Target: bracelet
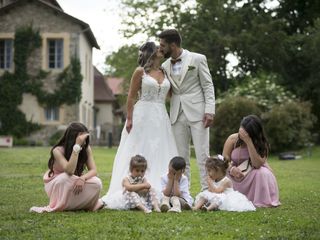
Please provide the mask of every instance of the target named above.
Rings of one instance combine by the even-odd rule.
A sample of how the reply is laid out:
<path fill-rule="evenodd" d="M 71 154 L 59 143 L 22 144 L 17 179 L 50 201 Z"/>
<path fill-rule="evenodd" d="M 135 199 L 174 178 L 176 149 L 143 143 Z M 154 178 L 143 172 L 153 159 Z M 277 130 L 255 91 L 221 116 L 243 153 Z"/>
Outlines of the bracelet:
<path fill-rule="evenodd" d="M 79 144 L 75 144 L 73 147 L 73 153 L 74 151 L 77 155 L 82 149 L 81 146 Z"/>

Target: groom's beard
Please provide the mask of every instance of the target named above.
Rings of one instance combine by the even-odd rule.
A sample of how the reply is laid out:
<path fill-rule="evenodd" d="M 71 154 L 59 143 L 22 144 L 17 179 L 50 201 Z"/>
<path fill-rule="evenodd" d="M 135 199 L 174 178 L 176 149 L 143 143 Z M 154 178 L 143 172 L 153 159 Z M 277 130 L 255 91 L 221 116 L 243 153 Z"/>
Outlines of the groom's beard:
<path fill-rule="evenodd" d="M 169 58 L 171 56 L 171 52 L 168 52 L 164 54 L 164 58 Z"/>

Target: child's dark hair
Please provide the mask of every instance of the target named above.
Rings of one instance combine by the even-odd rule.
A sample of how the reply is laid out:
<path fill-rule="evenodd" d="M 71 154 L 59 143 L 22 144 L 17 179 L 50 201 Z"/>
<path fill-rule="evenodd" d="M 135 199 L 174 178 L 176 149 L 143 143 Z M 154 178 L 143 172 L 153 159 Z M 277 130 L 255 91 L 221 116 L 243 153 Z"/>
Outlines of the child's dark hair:
<path fill-rule="evenodd" d="M 132 157 L 130 163 L 130 171 L 135 168 L 142 167 L 145 169 L 147 168 L 147 162 L 145 158 L 143 156 L 139 155 L 136 155 Z"/>
<path fill-rule="evenodd" d="M 225 175 L 229 165 L 228 161 L 227 161 L 222 157 L 224 156 L 218 155 L 214 155 L 216 156 L 208 157 L 206 161 L 205 166 L 208 169 L 214 169 L 216 171 L 222 171 L 224 175 Z"/>
<path fill-rule="evenodd" d="M 170 164 L 173 169 L 177 171 L 182 170 L 186 168 L 186 163 L 183 157 L 177 156 L 173 158 L 172 158 L 169 164 Z"/>

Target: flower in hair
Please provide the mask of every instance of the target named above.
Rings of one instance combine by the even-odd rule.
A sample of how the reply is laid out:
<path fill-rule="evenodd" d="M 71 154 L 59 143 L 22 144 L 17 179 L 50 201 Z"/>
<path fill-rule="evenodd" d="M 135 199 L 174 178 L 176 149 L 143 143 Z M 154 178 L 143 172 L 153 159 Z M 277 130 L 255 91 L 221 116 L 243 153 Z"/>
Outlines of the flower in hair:
<path fill-rule="evenodd" d="M 224 161 L 224 157 L 220 154 L 218 154 L 217 157 L 220 161 Z"/>

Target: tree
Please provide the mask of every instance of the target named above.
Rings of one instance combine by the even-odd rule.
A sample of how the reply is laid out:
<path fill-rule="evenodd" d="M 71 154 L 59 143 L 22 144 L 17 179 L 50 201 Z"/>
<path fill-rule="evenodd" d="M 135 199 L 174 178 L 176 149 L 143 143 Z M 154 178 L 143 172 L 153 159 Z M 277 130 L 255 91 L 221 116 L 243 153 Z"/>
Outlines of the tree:
<path fill-rule="evenodd" d="M 311 101 L 313 112 L 320 119 L 320 81 L 318 81 L 320 75 L 318 54 L 320 50 L 320 2 L 316 0 L 279 0 L 279 6 L 272 8 L 268 7 L 267 0 L 249 0 L 245 1 L 233 0 L 198 0 L 194 1 L 144 0 L 137 0 L 133 1 L 123 0 L 125 12 L 129 17 L 124 20 L 124 36 L 131 37 L 139 33 L 144 33 L 150 36 L 154 36 L 163 29 L 170 27 L 175 27 L 182 33 L 183 47 L 207 55 L 209 68 L 213 78 L 217 96 L 244 81 L 248 75 L 254 76 L 261 71 L 279 76 L 278 83 L 290 90 L 302 100 Z M 239 74 L 235 78 L 227 74 L 227 63 L 226 56 L 230 53 L 238 57 L 239 63 L 235 70 Z M 320 130 L 320 120 L 316 129 Z"/>
<path fill-rule="evenodd" d="M 110 55 L 106 57 L 106 59 L 105 63 L 106 63 L 108 67 L 106 73 L 107 75 L 124 78 L 124 85 L 123 87 L 125 90 L 128 89 L 131 77 L 135 69 L 138 65 L 137 63 L 138 55 L 138 46 L 136 45 L 127 45 L 123 46 L 118 50 L 114 52 Z"/>

